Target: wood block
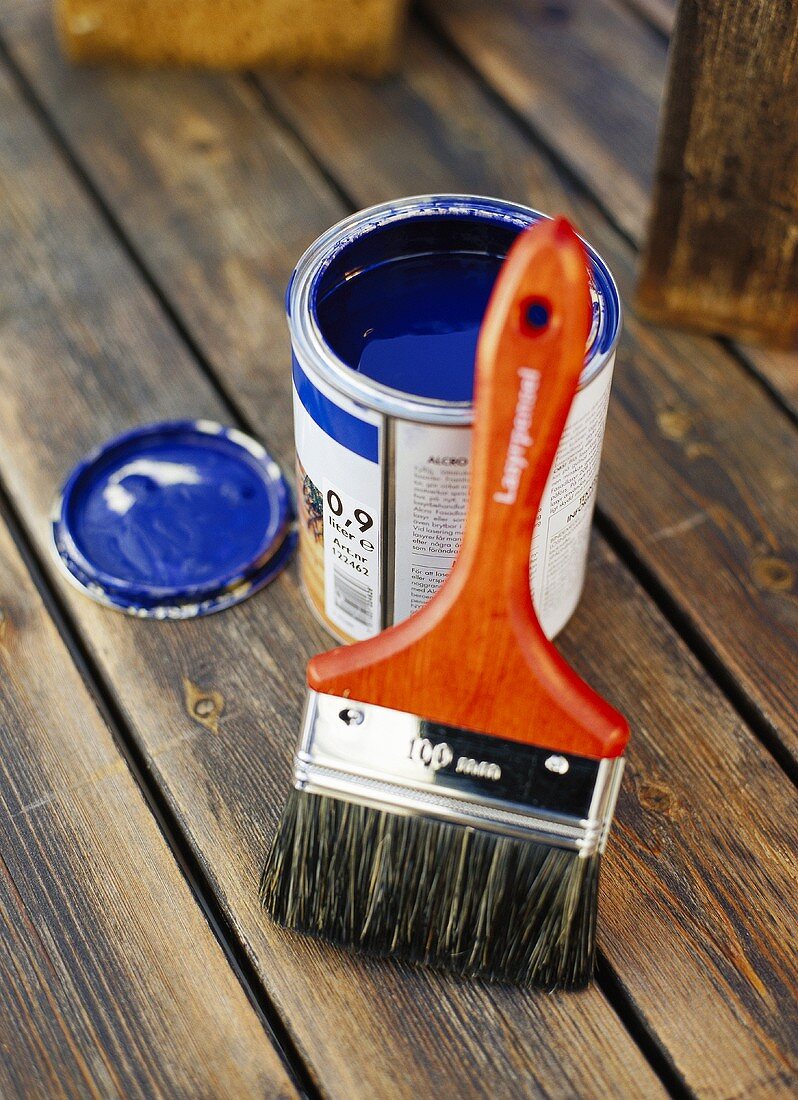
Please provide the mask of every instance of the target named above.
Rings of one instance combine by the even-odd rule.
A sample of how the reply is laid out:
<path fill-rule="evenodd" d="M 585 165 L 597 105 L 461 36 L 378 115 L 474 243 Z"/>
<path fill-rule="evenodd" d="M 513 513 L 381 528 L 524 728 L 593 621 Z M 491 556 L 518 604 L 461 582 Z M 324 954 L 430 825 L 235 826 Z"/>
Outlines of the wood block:
<path fill-rule="evenodd" d="M 651 320 L 685 325 L 787 349 L 798 344 L 798 4 L 795 0 L 681 0 L 674 37 L 655 184 L 650 236 L 638 292 L 638 305 Z"/>
<path fill-rule="evenodd" d="M 286 67 L 310 65 L 345 69 L 367 75 L 379 75 L 388 70 L 394 62 L 404 19 L 407 0 L 294 0 L 55 0 L 55 15 L 64 49 L 77 62 L 118 61 L 144 65 L 180 65 L 217 68 L 234 68 L 269 63 Z"/>

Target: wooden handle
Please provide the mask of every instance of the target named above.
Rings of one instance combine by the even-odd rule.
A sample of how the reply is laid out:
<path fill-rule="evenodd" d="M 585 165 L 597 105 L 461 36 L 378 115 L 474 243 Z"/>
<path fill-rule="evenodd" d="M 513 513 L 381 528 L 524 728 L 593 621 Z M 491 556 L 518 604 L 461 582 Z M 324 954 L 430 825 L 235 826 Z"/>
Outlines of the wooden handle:
<path fill-rule="evenodd" d="M 414 713 L 428 719 L 564 752 L 603 758 L 621 755 L 629 737 L 626 720 L 579 678 L 543 634 L 532 604 L 529 580 L 530 549 L 536 516 L 583 366 L 587 322 L 591 311 L 586 254 L 577 236 L 565 219 L 538 224 L 520 235 L 502 267 L 482 325 L 477 352 L 476 406 L 469 504 L 462 545 L 452 572 L 434 597 L 413 616 L 375 638 L 312 658 L 308 668 L 308 685 L 315 690 Z"/>

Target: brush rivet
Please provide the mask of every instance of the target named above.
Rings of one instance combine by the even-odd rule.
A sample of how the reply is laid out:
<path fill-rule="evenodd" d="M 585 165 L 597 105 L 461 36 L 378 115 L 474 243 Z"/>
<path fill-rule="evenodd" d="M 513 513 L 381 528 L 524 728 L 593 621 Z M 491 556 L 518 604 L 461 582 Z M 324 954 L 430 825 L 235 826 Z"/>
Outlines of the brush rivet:
<path fill-rule="evenodd" d="M 563 755 L 551 755 L 545 761 L 545 765 L 546 769 L 559 775 L 565 774 L 569 769 L 569 762 Z"/>
<path fill-rule="evenodd" d="M 363 711 L 355 708 L 346 708 L 340 712 L 339 717 L 347 726 L 360 725 L 364 721 L 365 715 Z"/>

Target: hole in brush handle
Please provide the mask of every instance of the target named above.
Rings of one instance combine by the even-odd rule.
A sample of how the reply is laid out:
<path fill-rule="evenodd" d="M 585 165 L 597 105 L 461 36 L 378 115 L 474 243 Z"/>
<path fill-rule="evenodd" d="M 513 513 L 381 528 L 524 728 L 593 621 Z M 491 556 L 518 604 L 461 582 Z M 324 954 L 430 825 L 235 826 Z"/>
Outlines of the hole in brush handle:
<path fill-rule="evenodd" d="M 548 330 L 551 320 L 553 308 L 549 299 L 542 296 L 533 296 L 522 301 L 520 309 L 520 329 L 525 335 L 534 337 L 539 336 Z"/>

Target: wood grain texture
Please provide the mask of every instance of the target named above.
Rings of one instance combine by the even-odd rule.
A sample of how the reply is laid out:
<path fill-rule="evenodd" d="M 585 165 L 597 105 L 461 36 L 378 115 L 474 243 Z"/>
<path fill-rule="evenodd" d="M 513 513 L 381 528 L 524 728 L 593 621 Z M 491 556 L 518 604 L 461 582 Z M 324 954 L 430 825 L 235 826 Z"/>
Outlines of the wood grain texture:
<path fill-rule="evenodd" d="M 477 0 L 445 0 L 424 4 L 425 14 L 444 30 L 484 78 L 572 168 L 630 235 L 639 238 L 647 219 L 654 162 L 657 117 L 664 81 L 666 48 L 661 39 L 618 0 L 559 0 L 555 3 L 524 0 L 496 0 L 488 6 Z"/>
<path fill-rule="evenodd" d="M 0 973 L 0 1093 L 5 1097 L 227 1097 L 295 1096 L 279 1057 L 228 964 L 43 605 L 31 579 L 0 518 Z"/>
<path fill-rule="evenodd" d="M 626 233 L 640 243 L 643 239 L 649 215 L 659 113 L 666 74 L 666 41 L 648 27 L 633 9 L 642 0 L 564 0 L 555 4 L 517 0 L 495 0 L 488 9 L 475 0 L 438 0 L 423 7 L 427 17 L 438 25 L 480 74 L 587 185 Z M 769 358 L 749 357 L 778 393 L 782 374 L 770 371 Z"/>
<path fill-rule="evenodd" d="M 670 35 L 675 22 L 678 0 L 626 0 L 627 5 L 637 12 L 653 26 L 657 28 L 663 35 Z"/>
<path fill-rule="evenodd" d="M 604 857 L 603 946 L 627 991 L 682 1077 L 698 1096 L 768 1098 L 792 1095 L 798 1086 L 798 1011 L 794 995 L 798 973 L 798 952 L 793 934 L 798 906 L 794 833 L 798 797 L 769 756 L 758 746 L 678 638 L 664 624 L 615 557 L 597 542 L 590 562 L 588 594 L 562 638 L 562 651 L 600 692 L 609 696 L 632 721 L 632 738 L 616 816 L 618 826 Z M 745 1050 L 731 1037 L 743 1030 Z M 607 633 L 607 614 L 612 616 L 611 641 Z"/>
<path fill-rule="evenodd" d="M 730 3 L 719 0 L 682 0 L 672 43 L 649 230 L 638 290 L 638 307 L 652 320 L 716 332 L 793 351 L 798 343 L 798 29 L 798 4 L 787 2 L 775 5 L 763 0 Z"/>
<path fill-rule="evenodd" d="M 264 923 L 254 898 L 260 863 L 285 793 L 301 705 L 303 657 L 329 643 L 304 607 L 291 576 L 221 617 L 181 625 L 126 622 L 68 592 L 70 607 L 230 915 L 317 1076 L 331 1095 L 541 1095 L 656 1095 L 657 1084 L 596 989 L 579 998 L 522 996 L 511 990 L 449 983 L 440 978 L 361 960 L 276 932 Z M 562 642 L 576 667 L 630 717 L 634 730 L 629 787 L 608 859 L 601 939 L 612 965 L 662 1051 L 691 1087 L 707 1095 L 790 1094 L 795 1031 L 786 994 L 795 967 L 786 928 L 791 905 L 790 787 L 614 557 L 599 542 L 582 611 Z M 115 385 L 101 368 L 117 337 L 93 321 L 94 357 L 72 348 L 44 276 L 58 247 L 63 262 L 77 264 L 85 296 L 126 299 L 137 313 L 142 299 L 121 263 L 84 247 L 94 220 L 58 174 L 61 211 L 32 263 L 26 251 L 17 274 L 45 304 L 37 343 L 9 360 L 7 342 L 0 355 L 13 403 L 0 407 L 0 465 L 40 546 L 44 547 L 49 494 L 59 475 L 81 452 L 125 421 L 128 391 L 138 396 L 140 419 L 218 409 L 203 380 L 190 370 L 185 355 L 137 355 L 115 363 Z M 372 163 L 379 182 L 364 178 L 361 187 L 398 189 L 393 172 L 411 146 L 420 181 L 482 178 L 518 193 L 520 178 L 554 200 L 565 195 L 557 178 L 526 155 L 514 131 L 489 111 L 480 96 L 439 59 L 434 66 L 413 64 L 411 90 L 396 82 L 374 99 L 347 83 L 304 86 L 309 100 L 338 95 L 339 110 L 356 104 L 362 119 L 316 109 L 328 134 L 345 125 L 366 132 L 376 111 L 381 123 L 371 143 L 348 163 L 339 146 L 340 169 Z M 109 194 L 118 180 L 142 179 L 144 221 L 134 224 L 139 247 L 161 234 L 158 275 L 177 291 L 181 267 L 169 263 L 169 243 L 184 257 L 197 236 L 202 258 L 190 266 L 195 290 L 181 289 L 193 328 L 206 306 L 196 289 L 225 255 L 225 225 L 236 224 L 239 157 L 260 146 L 268 121 L 244 116 L 245 149 L 237 149 L 235 133 L 185 189 L 177 185 L 147 194 L 147 168 L 132 158 L 141 141 L 117 146 L 107 130 L 92 130 L 93 166 Z M 165 86 L 135 82 L 138 110 L 125 110 L 126 78 L 91 75 L 95 112 L 81 113 L 83 81 L 47 64 L 34 65 L 38 46 L 29 38 L 23 54 L 43 89 L 55 78 L 61 121 L 102 117 L 127 136 L 138 113 L 148 149 L 158 146 L 162 171 L 187 159 L 175 136 L 186 113 L 206 112 L 209 127 L 225 117 L 229 83 L 169 84 L 169 110 L 158 110 Z M 224 378 L 270 443 L 288 437 L 288 350 L 284 334 L 258 379 L 241 368 L 252 356 L 235 310 L 214 337 L 223 352 Z M 288 143 L 290 164 L 304 168 L 290 176 L 308 239 L 314 234 L 312 196 L 321 189 L 307 160 Z M 14 407 L 49 408 L 58 394 L 60 413 L 56 423 L 30 436 L 14 426 Z M 215 702 L 218 733 L 193 716 L 186 679 Z M 148 313 L 136 350 L 166 339 Z M 268 190 L 255 208 L 265 223 L 270 202 L 284 212 L 284 199 Z M 204 188 L 233 195 L 211 218 Z M 243 173 L 246 198 L 254 202 L 259 188 L 251 166 Z M 276 278 L 262 249 L 264 301 Z M 32 187 L 15 196 L 15 204 L 48 202 Z M 41 150 L 40 179 L 52 177 L 56 168 Z M 671 345 L 645 344 L 652 357 Z M 110 80 L 116 111 L 106 107 Z M 64 387 L 63 370 L 80 383 Z M 285 85 L 298 97 L 302 82 Z M 723 811 L 734 816 L 731 835 Z"/>
<path fill-rule="evenodd" d="M 265 920 L 256 898 L 259 873 L 289 782 L 289 763 L 300 720 L 306 657 L 329 644 L 305 607 L 292 574 L 286 574 L 261 595 L 229 613 L 182 624 L 135 621 L 103 610 L 66 585 L 62 590 L 85 641 L 101 669 L 186 835 L 325 1096 L 342 1097 L 454 1095 L 489 1097 L 603 1095 L 618 1092 L 660 1097 L 663 1089 L 611 1007 L 597 988 L 579 997 L 530 997 L 509 989 L 460 984 L 431 975 L 360 960 L 284 933 Z M 130 423 L 184 415 L 224 418 L 226 413 L 67 169 L 55 154 L 28 110 L 5 82 L 0 84 L 3 154 L 10 171 L 1 178 L 0 237 L 9 294 L 0 329 L 0 470 L 42 554 L 48 555 L 48 514 L 55 487 L 68 468 L 96 442 Z M 290 418 L 286 346 L 282 343 L 282 363 L 270 366 L 275 393 L 259 419 L 270 442 Z"/>

